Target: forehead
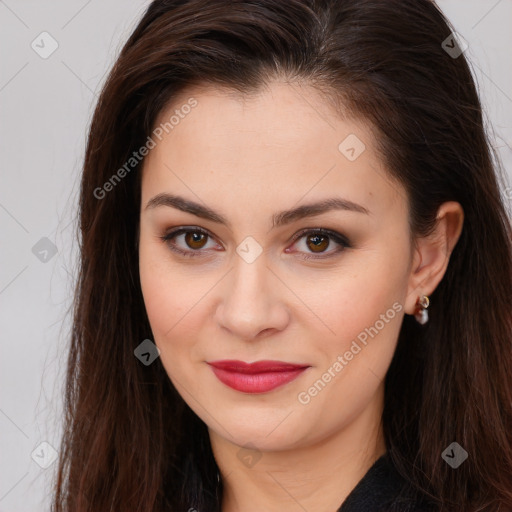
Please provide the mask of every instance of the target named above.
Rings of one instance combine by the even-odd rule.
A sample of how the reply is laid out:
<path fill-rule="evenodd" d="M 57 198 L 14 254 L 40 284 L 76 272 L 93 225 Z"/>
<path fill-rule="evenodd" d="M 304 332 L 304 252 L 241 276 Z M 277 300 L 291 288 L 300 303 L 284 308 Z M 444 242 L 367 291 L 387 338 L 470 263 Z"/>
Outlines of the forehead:
<path fill-rule="evenodd" d="M 179 125 L 173 126 L 168 138 L 179 139 L 182 143 L 185 138 L 198 138 L 204 136 L 200 142 L 204 145 L 213 147 L 217 150 L 234 147 L 245 150 L 257 147 L 263 147 L 268 150 L 261 157 L 267 156 L 272 157 L 272 152 L 300 151 L 300 148 L 318 147 L 318 143 L 322 140 L 322 147 L 330 152 L 337 152 L 340 123 L 345 116 L 342 112 L 336 112 L 331 105 L 327 96 L 311 86 L 288 83 L 275 80 L 248 94 L 243 94 L 232 89 L 203 85 L 186 89 L 176 96 L 160 115 L 156 124 L 163 125 L 175 114 L 186 108 L 187 103 L 193 98 L 198 104 L 179 120 Z M 370 128 L 363 121 L 353 122 L 344 127 L 359 132 L 360 136 L 369 142 L 372 136 Z M 327 132 L 331 136 L 326 138 Z"/>
<path fill-rule="evenodd" d="M 227 211 L 222 203 L 227 199 L 237 197 L 247 211 L 266 205 L 288 205 L 322 199 L 335 193 L 379 213 L 404 200 L 404 190 L 390 178 L 375 150 L 375 139 L 370 126 L 363 121 L 351 119 L 334 110 L 322 93 L 312 87 L 275 81 L 249 96 L 228 89 L 203 86 L 186 89 L 170 103 L 158 118 L 155 127 L 164 127 L 160 139 L 145 159 L 143 174 L 143 200 L 158 192 L 180 190 L 190 195 L 191 191 L 201 199 L 209 197 L 220 210 Z"/>

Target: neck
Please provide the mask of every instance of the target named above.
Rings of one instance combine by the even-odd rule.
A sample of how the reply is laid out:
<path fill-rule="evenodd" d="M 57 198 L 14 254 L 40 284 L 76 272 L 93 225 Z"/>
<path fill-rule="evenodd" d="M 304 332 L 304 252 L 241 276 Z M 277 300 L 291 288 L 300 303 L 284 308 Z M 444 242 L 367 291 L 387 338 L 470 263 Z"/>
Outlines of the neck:
<path fill-rule="evenodd" d="M 252 460 L 241 456 L 241 447 L 220 436 L 215 431 L 209 430 L 212 449 L 221 475 L 223 487 L 221 512 L 260 512 L 264 510 L 271 512 L 314 510 L 320 512 L 332 512 L 338 509 L 351 491 L 363 477 L 376 460 L 386 452 L 386 448 L 380 420 L 381 416 L 377 414 L 375 408 L 368 408 L 343 429 L 313 443 L 280 451 L 254 451 Z"/>

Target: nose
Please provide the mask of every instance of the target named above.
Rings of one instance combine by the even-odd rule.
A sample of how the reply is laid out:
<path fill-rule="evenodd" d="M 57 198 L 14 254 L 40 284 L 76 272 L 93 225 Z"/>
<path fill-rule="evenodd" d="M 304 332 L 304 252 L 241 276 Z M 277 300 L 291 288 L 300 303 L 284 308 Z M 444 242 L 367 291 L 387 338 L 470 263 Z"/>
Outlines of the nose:
<path fill-rule="evenodd" d="M 228 330 L 235 338 L 247 340 L 254 340 L 267 335 L 274 331 L 282 331 L 289 322 L 289 313 L 285 300 L 286 288 L 268 265 L 263 253 L 253 263 L 248 263 L 238 256 L 235 257 L 234 268 L 223 281 L 222 295 L 215 314 L 217 323 L 224 329 Z"/>

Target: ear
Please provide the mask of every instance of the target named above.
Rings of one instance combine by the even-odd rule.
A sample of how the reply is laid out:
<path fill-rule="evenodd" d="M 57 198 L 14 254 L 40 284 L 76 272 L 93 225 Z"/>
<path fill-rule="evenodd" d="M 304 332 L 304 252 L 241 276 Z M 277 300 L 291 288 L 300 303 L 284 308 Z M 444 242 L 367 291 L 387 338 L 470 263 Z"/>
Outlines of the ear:
<path fill-rule="evenodd" d="M 416 239 L 412 264 L 404 310 L 408 314 L 414 314 L 417 301 L 422 295 L 429 295 L 434 291 L 446 272 L 451 254 L 461 234 L 464 220 L 464 211 L 458 202 L 451 201 L 443 203 L 439 208 L 436 219 L 435 229 L 430 235 Z"/>

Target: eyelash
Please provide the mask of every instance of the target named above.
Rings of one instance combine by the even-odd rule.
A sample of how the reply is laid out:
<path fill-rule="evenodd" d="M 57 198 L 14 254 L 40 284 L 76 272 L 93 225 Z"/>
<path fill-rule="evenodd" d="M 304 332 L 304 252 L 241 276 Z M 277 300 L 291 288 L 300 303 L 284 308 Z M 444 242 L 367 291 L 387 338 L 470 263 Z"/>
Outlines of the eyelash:
<path fill-rule="evenodd" d="M 300 231 L 293 237 L 292 245 L 306 235 L 314 234 L 326 236 L 342 247 L 324 256 L 318 256 L 311 254 L 304 256 L 299 256 L 304 260 L 314 259 L 316 260 L 329 258 L 341 253 L 344 249 L 351 248 L 351 245 L 347 238 L 337 232 L 321 228 L 312 229 L 308 228 Z M 160 237 L 163 242 L 165 242 L 172 251 L 190 258 L 202 256 L 201 250 L 194 250 L 186 251 L 177 247 L 175 244 L 169 242 L 174 238 L 185 233 L 201 233 L 211 238 L 215 238 L 209 232 L 199 227 L 183 227 L 172 231 Z M 327 253 L 318 253 L 322 255 Z"/>

